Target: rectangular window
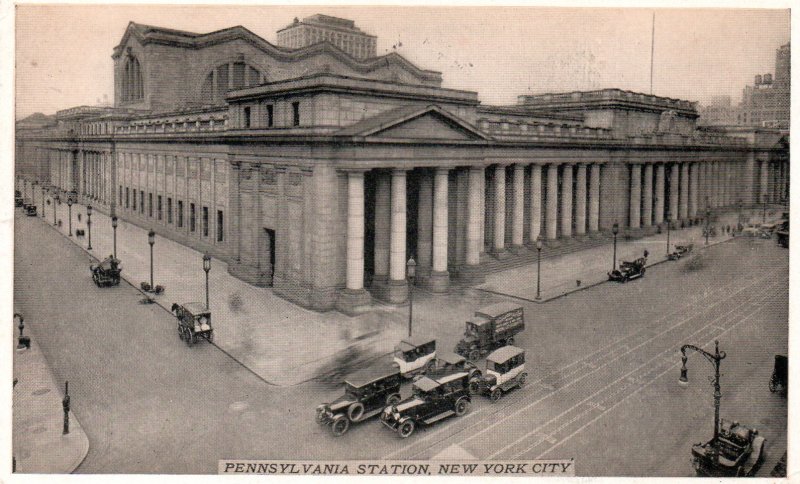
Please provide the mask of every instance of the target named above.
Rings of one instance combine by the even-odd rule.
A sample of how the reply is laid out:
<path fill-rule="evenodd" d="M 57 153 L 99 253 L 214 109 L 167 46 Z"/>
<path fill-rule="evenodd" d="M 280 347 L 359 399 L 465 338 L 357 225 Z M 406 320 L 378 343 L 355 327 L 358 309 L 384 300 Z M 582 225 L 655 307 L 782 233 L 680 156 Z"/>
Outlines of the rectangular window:
<path fill-rule="evenodd" d="M 203 211 L 202 215 L 203 219 L 202 221 L 203 223 L 203 235 L 204 237 L 208 237 L 209 231 L 209 214 L 208 207 L 204 206 L 202 207 Z"/>
<path fill-rule="evenodd" d="M 133 202 L 132 206 L 134 212 L 135 211 L 137 210 L 137 193 L 135 189 L 133 191 Z"/>
<path fill-rule="evenodd" d="M 177 226 L 180 228 L 184 227 L 183 226 L 183 202 L 179 199 L 177 203 L 178 215 Z"/>
<path fill-rule="evenodd" d="M 224 229 L 223 219 L 223 211 L 219 210 L 217 212 L 217 228 L 216 226 L 217 234 L 217 241 L 221 243 L 224 239 L 224 234 L 223 227 Z"/>
<path fill-rule="evenodd" d="M 125 207 L 126 209 L 130 207 L 130 190 L 127 186 L 125 189 Z"/>
<path fill-rule="evenodd" d="M 157 201 L 157 218 L 158 220 L 162 220 L 162 196 L 158 194 Z"/>
<path fill-rule="evenodd" d="M 250 128 L 251 126 L 251 108 L 249 107 L 245 107 L 243 111 L 244 115 L 244 121 L 243 119 L 244 128 Z"/>
<path fill-rule="evenodd" d="M 167 218 L 168 224 L 172 224 L 173 223 L 172 204 L 172 199 L 171 197 L 167 197 Z"/>
<path fill-rule="evenodd" d="M 272 104 L 268 104 L 267 106 L 266 104 L 267 122 L 267 127 L 273 127 L 274 125 L 274 107 Z"/>
<path fill-rule="evenodd" d="M 140 190 L 139 203 L 140 213 L 144 215 L 145 199 L 143 190 Z"/>
<path fill-rule="evenodd" d="M 293 115 L 293 126 L 300 126 L 300 112 L 299 108 L 300 103 L 298 102 L 294 102 L 292 103 Z"/>
<path fill-rule="evenodd" d="M 148 216 L 152 218 L 153 216 L 153 195 L 152 193 L 148 193 Z"/>
<path fill-rule="evenodd" d="M 195 205 L 194 203 L 190 203 L 190 218 L 189 222 L 190 226 L 190 230 L 191 232 L 195 232 L 196 228 L 196 214 Z"/>

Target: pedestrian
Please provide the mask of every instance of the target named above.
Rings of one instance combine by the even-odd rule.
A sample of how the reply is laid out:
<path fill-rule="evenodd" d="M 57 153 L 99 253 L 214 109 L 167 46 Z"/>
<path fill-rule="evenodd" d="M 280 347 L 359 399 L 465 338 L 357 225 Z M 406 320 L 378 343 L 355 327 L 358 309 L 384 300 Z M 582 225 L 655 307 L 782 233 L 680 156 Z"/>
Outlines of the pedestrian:
<path fill-rule="evenodd" d="M 644 258 L 646 259 L 649 255 L 649 253 L 647 249 L 645 249 L 644 252 Z"/>

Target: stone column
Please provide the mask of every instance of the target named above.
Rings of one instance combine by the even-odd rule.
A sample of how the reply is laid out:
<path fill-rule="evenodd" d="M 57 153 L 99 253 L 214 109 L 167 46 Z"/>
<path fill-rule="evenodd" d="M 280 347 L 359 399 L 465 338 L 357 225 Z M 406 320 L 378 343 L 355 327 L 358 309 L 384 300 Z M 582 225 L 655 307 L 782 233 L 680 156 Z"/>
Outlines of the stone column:
<path fill-rule="evenodd" d="M 693 219 L 697 216 L 698 206 L 698 163 L 692 163 L 689 168 L 689 214 L 688 212 L 689 217 Z"/>
<path fill-rule="evenodd" d="M 712 165 L 712 174 L 711 178 L 712 190 L 712 197 L 713 201 L 712 206 L 716 208 L 721 206 L 721 200 L 720 193 L 721 195 L 720 172 L 720 167 L 719 162 L 714 162 Z"/>
<path fill-rule="evenodd" d="M 484 167 L 470 167 L 469 172 L 469 183 L 466 237 L 466 264 L 462 269 L 459 276 L 463 278 L 470 278 L 471 283 L 474 277 L 480 278 L 480 274 L 479 269 L 481 248 L 483 245 L 483 236 L 482 231 L 483 217 L 481 212 L 482 208 L 482 200 L 484 196 L 483 189 Z"/>
<path fill-rule="evenodd" d="M 572 203 L 573 181 L 573 172 L 571 164 L 565 164 L 563 167 L 562 177 L 561 212 L 561 233 L 562 237 L 572 237 Z"/>
<path fill-rule="evenodd" d="M 433 213 L 432 203 L 433 195 L 433 185 L 432 174 L 427 170 L 423 170 L 419 181 L 418 204 L 417 233 L 417 252 L 416 256 L 417 268 L 417 280 L 424 283 L 430 275 L 432 264 Z"/>
<path fill-rule="evenodd" d="M 597 232 L 599 228 L 600 200 L 600 178 L 601 165 L 597 163 L 593 163 L 590 168 L 589 207 L 589 232 Z"/>
<path fill-rule="evenodd" d="M 530 240 L 533 245 L 537 239 L 540 235 L 541 227 L 542 196 L 541 185 L 541 178 L 542 174 L 541 165 L 535 164 L 531 164 L 530 209 Z"/>
<path fill-rule="evenodd" d="M 688 163 L 681 163 L 680 196 L 679 213 L 679 217 L 682 221 L 688 217 L 689 182 L 689 167 Z"/>
<path fill-rule="evenodd" d="M 506 210 L 505 205 L 506 191 L 505 187 L 506 169 L 505 165 L 496 165 L 494 171 L 494 207 L 493 248 L 495 254 L 498 258 L 502 258 L 506 256 L 505 245 L 505 216 Z"/>
<path fill-rule="evenodd" d="M 406 250 L 406 221 L 407 217 L 406 210 L 407 205 L 406 194 L 406 181 L 407 177 L 405 169 L 394 169 L 392 173 L 391 192 L 391 220 L 390 261 L 390 277 L 387 290 L 387 301 L 394 303 L 401 303 L 407 301 L 408 291 L 408 284 L 406 278 L 406 265 L 407 261 Z"/>
<path fill-rule="evenodd" d="M 514 203 L 513 208 L 512 231 L 512 245 L 516 251 L 523 248 L 524 226 L 524 165 L 518 163 L 514 165 L 513 186 Z"/>
<path fill-rule="evenodd" d="M 586 164 L 581 163 L 577 165 L 576 186 L 575 211 L 575 231 L 576 235 L 584 235 L 586 232 L 586 220 L 587 198 L 587 179 Z"/>
<path fill-rule="evenodd" d="M 373 284 L 386 284 L 388 280 L 389 268 L 390 232 L 391 228 L 390 217 L 391 210 L 390 179 L 387 173 L 379 171 L 376 175 L 375 216 L 374 228 L 375 226 L 374 245 L 374 269 Z"/>
<path fill-rule="evenodd" d="M 655 195 L 655 205 L 654 222 L 657 226 L 664 222 L 665 187 L 665 165 L 659 162 L 656 166 Z"/>
<path fill-rule="evenodd" d="M 677 220 L 679 215 L 680 184 L 680 167 L 678 163 L 673 163 L 671 169 L 671 177 L 669 186 L 670 202 L 670 220 Z"/>
<path fill-rule="evenodd" d="M 357 291 L 363 290 L 364 268 L 364 172 L 348 172 L 347 253 L 346 284 L 346 290 Z"/>
<path fill-rule="evenodd" d="M 433 196 L 433 269 L 430 276 L 430 289 L 434 292 L 446 292 L 449 285 L 449 274 L 447 269 L 448 253 L 448 168 L 437 168 L 435 174 Z"/>
<path fill-rule="evenodd" d="M 547 212 L 546 216 L 547 230 L 547 239 L 553 240 L 557 238 L 558 232 L 557 230 L 558 226 L 558 165 L 554 164 L 549 164 L 548 167 L 547 190 Z"/>
<path fill-rule="evenodd" d="M 629 215 L 629 227 L 632 229 L 637 229 L 640 227 L 641 211 L 641 164 L 635 163 L 631 165 L 630 190 Z"/>
<path fill-rule="evenodd" d="M 643 227 L 649 227 L 652 225 L 653 211 L 653 166 L 650 162 L 644 165 L 644 178 L 642 198 L 642 211 Z"/>

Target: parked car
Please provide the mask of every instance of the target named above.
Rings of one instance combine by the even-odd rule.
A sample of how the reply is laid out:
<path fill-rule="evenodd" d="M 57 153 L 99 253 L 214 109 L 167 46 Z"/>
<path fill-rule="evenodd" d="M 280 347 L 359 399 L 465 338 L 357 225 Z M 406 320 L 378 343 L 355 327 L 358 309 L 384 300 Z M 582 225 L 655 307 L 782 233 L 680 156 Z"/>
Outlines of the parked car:
<path fill-rule="evenodd" d="M 197 342 L 200 338 L 204 338 L 209 342 L 213 342 L 213 328 L 211 325 L 211 312 L 203 303 L 197 302 L 190 302 L 182 304 L 173 303 L 171 310 L 176 316 L 178 321 L 177 326 L 179 337 L 183 340 L 190 346 Z"/>
<path fill-rule="evenodd" d="M 485 373 L 481 376 L 471 379 L 470 384 L 471 393 L 487 395 L 493 403 L 499 400 L 505 392 L 517 387 L 522 388 L 526 381 L 528 374 L 525 370 L 525 350 L 512 346 L 504 346 L 487 356 Z"/>
<path fill-rule="evenodd" d="M 608 277 L 610 281 L 614 281 L 624 283 L 630 280 L 644 276 L 646 269 L 646 258 L 642 257 L 633 261 L 623 261 L 619 263 L 619 268 L 608 273 Z"/>
<path fill-rule="evenodd" d="M 423 374 L 434 365 L 434 359 L 436 356 L 436 340 L 431 338 L 425 337 L 416 336 L 403 339 L 395 349 L 393 363 L 398 367 L 401 374 L 406 377 L 412 377 L 418 374 Z"/>
<path fill-rule="evenodd" d="M 319 405 L 316 409 L 316 421 L 322 425 L 329 425 L 334 436 L 340 436 L 347 432 L 351 423 L 361 422 L 380 413 L 385 407 L 393 405 L 401 401 L 400 389 L 402 377 L 398 368 L 392 367 L 363 370 L 352 375 L 344 381 L 344 394 L 332 402 Z"/>
<path fill-rule="evenodd" d="M 481 371 L 476 365 L 460 355 L 449 352 L 438 354 L 434 360 L 434 365 L 426 371 L 425 376 L 435 379 L 441 377 L 460 372 L 465 372 L 469 373 L 470 379 L 481 376 Z M 423 377 L 423 375 L 419 375 L 415 377 L 415 381 Z"/>
<path fill-rule="evenodd" d="M 23 207 L 24 200 L 20 191 L 19 190 L 15 190 L 15 207 Z"/>
<path fill-rule="evenodd" d="M 506 302 L 501 302 L 476 310 L 474 317 L 466 322 L 464 337 L 457 343 L 454 352 L 474 362 L 487 353 L 499 347 L 513 344 L 515 336 L 525 328 L 523 307 L 517 304 Z"/>
<path fill-rule="evenodd" d="M 381 414 L 381 422 L 396 433 L 402 438 L 406 438 L 413 434 L 416 428 L 421 425 L 430 425 L 453 415 L 462 416 L 467 413 L 471 400 L 469 389 L 469 372 L 458 372 L 437 379 L 433 379 L 426 376 L 413 383 L 412 396 L 396 404 L 386 407 Z"/>
<path fill-rule="evenodd" d="M 758 431 L 740 424 L 734 421 L 727 421 L 723 419 L 720 424 L 719 435 L 716 441 L 713 439 L 705 444 L 700 443 L 692 446 L 692 461 L 697 474 L 701 476 L 718 477 L 742 477 L 754 475 L 763 458 L 763 449 L 765 438 L 758 435 Z"/>
<path fill-rule="evenodd" d="M 37 206 L 33 204 L 28 204 L 30 205 L 24 206 L 25 215 L 29 216 L 37 216 Z"/>
<path fill-rule="evenodd" d="M 677 260 L 690 253 L 693 248 L 693 244 L 689 244 L 687 245 L 676 245 L 675 250 L 668 255 L 668 260 Z"/>
<path fill-rule="evenodd" d="M 108 257 L 98 264 L 94 264 L 90 265 L 90 269 L 94 283 L 99 287 L 117 286 L 120 281 L 120 274 L 122 269 L 120 260 L 110 255 Z"/>

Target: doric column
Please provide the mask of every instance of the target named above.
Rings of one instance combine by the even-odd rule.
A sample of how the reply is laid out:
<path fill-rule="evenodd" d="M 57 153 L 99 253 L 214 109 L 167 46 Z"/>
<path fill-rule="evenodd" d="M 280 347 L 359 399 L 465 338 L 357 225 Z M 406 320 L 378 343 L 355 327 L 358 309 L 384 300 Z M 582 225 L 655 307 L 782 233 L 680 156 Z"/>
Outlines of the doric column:
<path fill-rule="evenodd" d="M 576 184 L 575 211 L 575 231 L 576 235 L 584 235 L 586 232 L 586 220 L 587 198 L 587 181 L 586 164 L 581 163 L 577 165 Z"/>
<path fill-rule="evenodd" d="M 589 193 L 589 232 L 597 232 L 599 228 L 600 196 L 600 175 L 601 165 L 597 163 L 592 163 L 590 170 Z"/>
<path fill-rule="evenodd" d="M 633 229 L 638 229 L 640 225 L 641 214 L 640 210 L 641 204 L 641 164 L 635 163 L 631 165 L 630 191 L 629 214 L 629 227 Z"/>
<path fill-rule="evenodd" d="M 664 220 L 665 189 L 665 167 L 664 163 L 658 163 L 655 168 L 656 172 L 655 178 L 655 202 L 654 223 L 659 226 Z"/>
<path fill-rule="evenodd" d="M 433 216 L 432 200 L 433 198 L 433 185 L 432 174 L 427 170 L 423 170 L 419 179 L 418 206 L 417 231 L 417 275 L 421 280 L 425 280 L 429 276 L 432 265 Z"/>
<path fill-rule="evenodd" d="M 388 173 L 377 171 L 376 178 L 375 213 L 374 258 L 374 274 L 373 281 L 376 283 L 386 283 L 388 279 L 389 267 L 390 233 L 391 227 L 390 219 L 391 209 L 390 179 Z"/>
<path fill-rule="evenodd" d="M 493 249 L 496 254 L 499 255 L 505 252 L 505 216 L 506 210 L 505 206 L 506 196 L 505 182 L 506 174 L 506 167 L 503 165 L 496 165 L 494 171 L 494 226 L 493 233 L 494 237 L 493 244 Z"/>
<path fill-rule="evenodd" d="M 521 248 L 523 244 L 524 228 L 524 165 L 518 163 L 514 165 L 513 186 L 513 194 L 514 198 L 513 207 L 512 230 L 512 245 L 517 249 Z"/>
<path fill-rule="evenodd" d="M 447 270 L 448 252 L 448 168 L 437 168 L 435 172 L 433 199 L 433 269 L 430 278 L 430 287 L 433 292 L 443 292 L 447 290 L 449 281 L 449 275 Z"/>
<path fill-rule="evenodd" d="M 689 205 L 688 201 L 689 195 L 689 167 L 688 163 L 681 163 L 680 193 L 679 218 L 683 220 L 688 217 L 688 209 Z"/>
<path fill-rule="evenodd" d="M 720 194 L 721 194 L 720 171 L 720 166 L 719 162 L 714 162 L 712 166 L 712 176 L 711 178 L 713 198 L 713 205 L 715 208 L 721 206 L 721 199 Z"/>
<path fill-rule="evenodd" d="M 408 288 L 406 278 L 406 222 L 407 218 L 406 209 L 407 205 L 406 194 L 406 181 L 407 177 L 405 169 L 394 169 L 392 173 L 391 190 L 391 206 L 390 277 L 387 298 L 390 302 L 399 303 L 407 301 Z"/>
<path fill-rule="evenodd" d="M 347 226 L 347 256 L 346 279 L 346 289 L 354 291 L 363 289 L 364 269 L 364 172 L 348 172 L 348 203 Z"/>
<path fill-rule="evenodd" d="M 547 189 L 547 212 L 546 220 L 547 238 L 552 240 L 557 238 L 558 233 L 557 229 L 558 225 L 558 165 L 554 164 L 548 164 Z"/>
<path fill-rule="evenodd" d="M 680 167 L 678 163 L 673 163 L 671 169 L 671 177 L 669 185 L 670 207 L 670 220 L 677 220 L 679 215 L 680 185 Z"/>
<path fill-rule="evenodd" d="M 564 237 L 572 237 L 572 202 L 573 180 L 573 172 L 571 164 L 566 164 L 563 166 L 561 192 L 561 235 Z"/>
<path fill-rule="evenodd" d="M 484 167 L 470 167 L 469 172 L 469 184 L 467 220 L 466 249 L 466 263 L 467 267 L 476 267 L 480 262 L 480 252 L 483 244 L 482 233 L 483 216 L 481 212 L 482 206 L 481 200 L 485 197 L 482 189 L 483 185 L 484 171 Z"/>
<path fill-rule="evenodd" d="M 541 165 L 535 164 L 531 164 L 530 195 L 530 241 L 535 244 L 536 239 L 539 237 L 541 228 L 542 195 L 541 186 L 541 178 L 542 174 Z"/>
<path fill-rule="evenodd" d="M 644 165 L 644 178 L 642 198 L 642 218 L 644 227 L 649 227 L 652 225 L 653 211 L 653 166 L 650 162 Z"/>
<path fill-rule="evenodd" d="M 689 212 L 688 214 L 690 218 L 694 218 L 697 216 L 698 206 L 698 163 L 692 163 L 689 168 Z"/>

